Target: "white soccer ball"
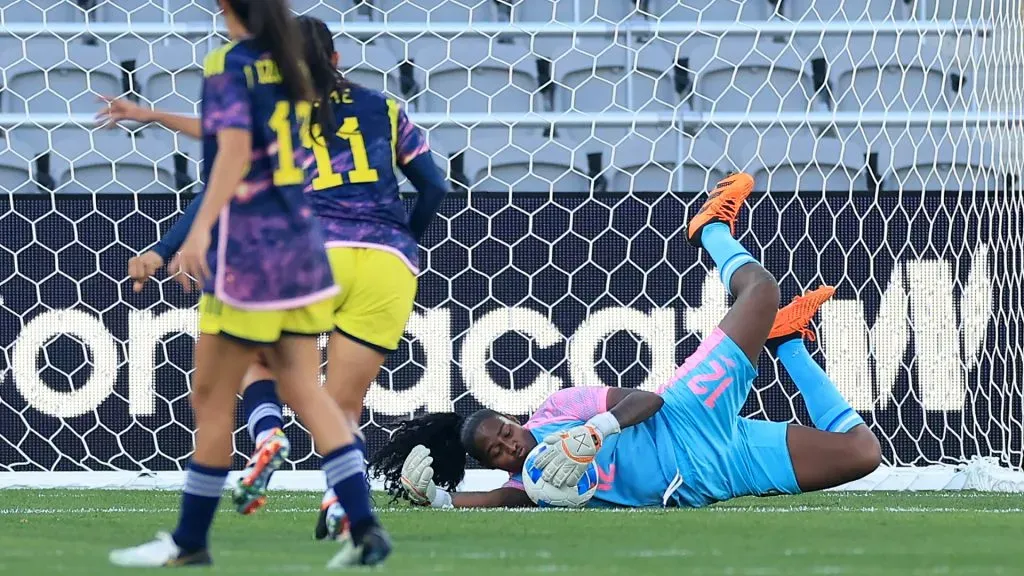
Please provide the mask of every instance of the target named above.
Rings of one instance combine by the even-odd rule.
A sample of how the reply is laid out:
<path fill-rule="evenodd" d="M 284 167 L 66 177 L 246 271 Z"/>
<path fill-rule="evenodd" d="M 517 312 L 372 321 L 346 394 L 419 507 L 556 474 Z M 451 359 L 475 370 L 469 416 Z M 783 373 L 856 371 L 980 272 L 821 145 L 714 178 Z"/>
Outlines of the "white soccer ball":
<path fill-rule="evenodd" d="M 542 478 L 543 470 L 535 466 L 536 458 L 547 450 L 559 449 L 540 442 L 526 457 L 522 475 L 525 491 L 532 501 L 540 507 L 580 508 L 586 505 L 598 488 L 599 479 L 597 466 L 595 462 L 591 463 L 577 485 L 564 488 L 558 488 L 546 482 Z"/>

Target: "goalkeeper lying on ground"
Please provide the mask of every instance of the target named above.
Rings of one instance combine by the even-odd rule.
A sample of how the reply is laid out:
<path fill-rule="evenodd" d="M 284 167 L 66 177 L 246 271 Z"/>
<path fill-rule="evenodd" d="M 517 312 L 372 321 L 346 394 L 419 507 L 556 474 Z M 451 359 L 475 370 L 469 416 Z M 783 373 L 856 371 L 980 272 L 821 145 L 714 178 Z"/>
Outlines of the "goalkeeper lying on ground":
<path fill-rule="evenodd" d="M 531 507 L 520 478 L 526 455 L 540 442 L 558 443 L 556 432 L 582 426 L 595 440 L 589 448 L 549 450 L 550 459 L 537 458 L 547 480 L 561 486 L 575 485 L 595 453 L 601 483 L 589 505 L 638 507 L 657 506 L 699 507 L 745 495 L 791 494 L 820 490 L 856 480 L 875 470 L 880 462 L 879 442 L 810 356 L 802 340 L 816 311 L 835 291 L 823 286 L 779 310 L 779 288 L 774 278 L 731 236 L 737 215 L 754 184 L 750 175 L 738 174 L 721 181 L 688 227 L 690 242 L 709 251 L 736 301 L 721 323 L 657 393 L 617 388 L 570 388 L 554 393 L 524 426 L 497 412 L 482 409 L 464 420 L 456 414 L 430 414 L 402 424 L 385 447 L 371 458 L 371 470 L 385 478 L 385 489 L 417 504 L 438 507 Z M 816 429 L 784 423 L 750 420 L 739 416 L 756 374 L 757 359 L 765 345 L 774 350 L 802 394 Z M 453 492 L 464 476 L 467 452 L 486 467 L 508 471 L 511 479 L 502 488 L 482 493 Z"/>

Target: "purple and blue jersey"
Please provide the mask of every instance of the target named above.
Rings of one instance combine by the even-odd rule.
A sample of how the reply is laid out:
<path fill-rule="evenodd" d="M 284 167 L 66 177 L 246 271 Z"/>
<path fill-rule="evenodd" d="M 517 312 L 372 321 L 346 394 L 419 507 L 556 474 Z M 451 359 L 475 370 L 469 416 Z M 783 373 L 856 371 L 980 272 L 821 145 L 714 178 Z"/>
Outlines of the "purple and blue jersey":
<path fill-rule="evenodd" d="M 210 53 L 205 60 L 201 115 L 204 157 L 202 179 L 208 183 L 214 160 L 218 154 L 245 154 L 249 159 L 249 169 L 230 202 L 223 210 L 213 230 L 208 262 L 215 281 L 207 290 L 226 303 L 242 309 L 268 310 L 300 307 L 327 297 L 336 291 L 319 224 L 304 192 L 306 178 L 302 168 L 308 153 L 301 145 L 302 121 L 297 117 L 295 105 L 290 101 L 275 63 L 250 40 L 230 44 Z M 252 150 L 218 150 L 217 132 L 226 129 L 248 130 L 252 136 Z"/>
<path fill-rule="evenodd" d="M 399 194 L 399 181 L 394 168 L 406 166 L 422 155 L 430 162 L 429 148 L 424 134 L 412 123 L 396 101 L 377 91 L 352 84 L 333 94 L 330 102 L 337 122 L 336 137 L 327 138 L 327 149 L 315 150 L 305 163 L 310 176 L 306 189 L 312 205 L 322 224 L 327 247 L 362 247 L 386 250 L 399 256 L 414 273 L 419 271 L 418 237 L 410 228 L 409 217 Z"/>
<path fill-rule="evenodd" d="M 607 439 L 596 457 L 600 485 L 587 506 L 594 507 L 651 507 L 664 505 L 665 494 L 678 472 L 673 444 L 658 446 L 659 437 L 663 438 L 669 424 L 660 413 Z M 608 388 L 590 387 L 574 387 L 560 390 L 549 397 L 524 426 L 540 443 L 549 434 L 583 424 L 594 416 L 607 411 Z M 521 474 L 511 476 L 505 487 L 524 489 Z"/>

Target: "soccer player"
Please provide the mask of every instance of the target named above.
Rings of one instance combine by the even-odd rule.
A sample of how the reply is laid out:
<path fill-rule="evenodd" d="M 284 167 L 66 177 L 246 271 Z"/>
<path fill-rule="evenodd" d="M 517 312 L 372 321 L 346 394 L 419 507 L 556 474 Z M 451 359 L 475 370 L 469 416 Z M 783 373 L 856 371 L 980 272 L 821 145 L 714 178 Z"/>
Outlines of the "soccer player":
<path fill-rule="evenodd" d="M 437 507 L 519 507 L 532 505 L 523 488 L 521 474 L 526 456 L 540 442 L 561 445 L 559 431 L 589 434 L 592 440 L 581 449 L 572 447 L 550 450 L 536 460 L 547 480 L 561 486 L 574 485 L 595 457 L 601 482 L 589 505 L 636 507 L 659 506 L 699 507 L 744 495 L 794 494 L 825 489 L 861 478 L 876 469 L 881 459 L 878 440 L 809 355 L 802 340 L 816 311 L 835 291 L 825 286 L 796 299 L 780 311 L 777 281 L 732 236 L 738 212 L 754 186 L 751 176 L 737 173 L 719 183 L 688 227 L 689 241 L 709 252 L 735 302 L 723 320 L 657 393 L 622 388 L 570 388 L 554 393 L 523 427 L 506 415 L 483 409 L 464 419 L 452 413 L 431 414 L 403 423 L 386 446 L 372 456 L 371 469 L 384 477 L 387 490 L 416 504 Z M 816 428 L 747 419 L 739 416 L 756 374 L 757 359 L 765 345 L 774 350 L 802 393 Z M 509 471 L 510 479 L 502 488 L 482 493 L 453 492 L 464 477 L 467 453 L 488 468 Z"/>
<path fill-rule="evenodd" d="M 325 232 L 326 244 L 340 293 L 335 299 L 334 330 L 330 338 L 326 389 L 348 416 L 357 431 L 364 397 L 387 355 L 398 347 L 414 303 L 419 254 L 418 241 L 435 215 L 447 191 L 442 175 L 433 162 L 424 136 L 395 101 L 381 93 L 347 82 L 338 71 L 339 55 L 335 52 L 331 33 L 324 22 L 310 17 L 298 18 L 300 32 L 305 41 L 305 59 L 312 76 L 319 104 L 314 108 L 314 124 L 302 134 L 304 144 L 313 150 L 307 171 L 306 192 Z M 238 511 L 251 514 L 263 504 L 270 475 L 283 462 L 289 448 L 273 374 L 264 366 L 255 362 L 243 380 L 243 403 L 249 431 L 258 447 L 235 493 Z M 156 246 L 128 263 L 138 291 L 179 246 L 195 213 L 198 198 Z M 195 128 L 187 117 L 143 109 L 127 100 L 110 99 L 98 116 L 104 124 L 126 120 L 158 123 L 193 136 Z M 335 536 L 341 520 L 336 494 L 328 488 L 316 529 L 317 537 Z M 399 195 L 396 165 L 420 193 L 411 214 L 407 214 Z M 362 440 L 356 431 L 356 441 L 363 452 Z"/>
<path fill-rule="evenodd" d="M 119 566 L 146 567 L 209 564 L 208 535 L 231 463 L 235 392 L 248 367 L 260 353 L 280 380 L 282 392 L 306 424 L 323 456 L 323 470 L 353 520 L 350 537 L 329 565 L 338 566 L 380 564 L 391 552 L 389 539 L 370 510 L 363 460 L 346 417 L 318 384 L 319 355 L 315 338 L 330 327 L 337 289 L 324 246 L 322 232 L 305 197 L 304 151 L 297 144 L 308 117 L 313 88 L 303 62 L 298 32 L 286 0 L 218 0 L 232 42 L 210 53 L 205 60 L 201 124 L 204 148 L 204 194 L 186 238 L 171 268 L 180 270 L 179 280 L 190 290 L 192 277 L 204 291 L 200 301 L 200 337 L 196 344 L 196 370 L 192 380 L 191 400 L 196 420 L 196 447 L 187 472 L 177 529 L 141 546 L 111 552 L 109 561 Z"/>

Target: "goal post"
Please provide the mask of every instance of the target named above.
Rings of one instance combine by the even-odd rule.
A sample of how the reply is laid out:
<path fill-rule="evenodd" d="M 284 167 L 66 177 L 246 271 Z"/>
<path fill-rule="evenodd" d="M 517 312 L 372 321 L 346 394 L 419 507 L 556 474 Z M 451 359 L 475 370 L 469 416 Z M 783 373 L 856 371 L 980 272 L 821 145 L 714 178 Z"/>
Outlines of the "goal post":
<path fill-rule="evenodd" d="M 838 288 L 821 312 L 812 353 L 881 440 L 885 466 L 847 489 L 1024 491 L 1024 279 L 1023 129 L 1024 31 L 1020 10 L 1004 2 L 961 0 L 903 2 L 580 2 L 464 0 L 396 2 L 376 0 L 351 8 L 324 1 L 294 4 L 330 22 L 349 78 L 393 93 L 423 128 L 455 188 L 425 236 L 417 305 L 403 341 L 368 394 L 362 424 L 370 451 L 379 448 L 400 420 L 429 411 L 471 412 L 483 406 L 524 418 L 552 392 L 566 386 L 624 386 L 657 389 L 723 316 L 729 304 L 709 259 L 685 241 L 685 222 L 709 186 L 733 169 L 753 172 L 759 185 L 740 224 L 740 241 L 778 277 L 784 300 L 824 282 Z M 110 75 L 147 102 L 186 107 L 196 105 L 195 76 L 203 54 L 222 40 L 209 23 L 119 17 L 115 3 L 101 3 L 77 22 L 9 22 L 0 33 L 0 123 L 6 133 L 0 163 L 0 315 L 0 487 L 178 488 L 192 447 L 194 424 L 187 397 L 197 319 L 195 299 L 164 279 L 135 294 L 124 280 L 128 258 L 154 243 L 176 218 L 194 190 L 196 147 L 157 128 L 100 133 L 82 101 Z M 743 415 L 780 421 L 811 423 L 793 381 L 765 354 Z M 292 460 L 274 479 L 274 487 L 319 490 L 319 460 L 301 423 L 287 415 Z M 464 488 L 485 489 L 502 484 L 502 474 L 472 469 Z M 239 418 L 234 465 L 240 470 L 252 445 Z M 164 58 L 172 45 L 187 61 Z M 100 59 L 85 67 L 80 54 Z M 751 6 L 730 14 L 723 6 Z"/>

